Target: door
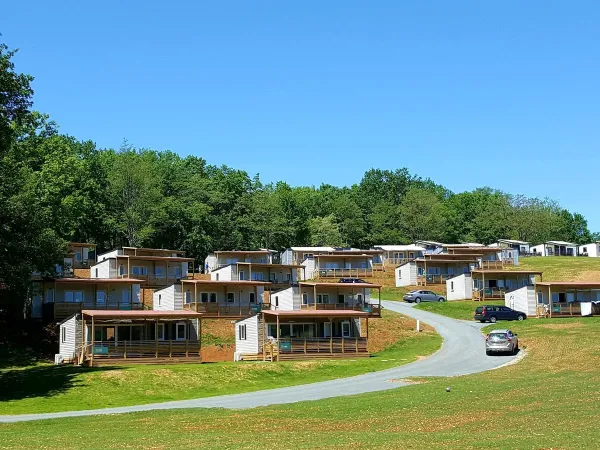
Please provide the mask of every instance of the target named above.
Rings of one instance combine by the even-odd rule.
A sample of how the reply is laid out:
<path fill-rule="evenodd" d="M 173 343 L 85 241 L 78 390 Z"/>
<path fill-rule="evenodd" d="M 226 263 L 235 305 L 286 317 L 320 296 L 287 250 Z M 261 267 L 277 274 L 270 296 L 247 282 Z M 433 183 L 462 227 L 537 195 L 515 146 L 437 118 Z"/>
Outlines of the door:
<path fill-rule="evenodd" d="M 327 338 L 331 337 L 331 323 L 329 322 L 325 322 L 324 325 L 324 331 L 323 335 L 326 339 Z"/>
<path fill-rule="evenodd" d="M 345 298 L 344 294 L 339 294 L 338 297 L 338 304 L 344 304 L 345 302 Z"/>
<path fill-rule="evenodd" d="M 341 324 L 342 333 L 342 337 L 345 338 L 349 338 L 351 334 L 350 322 L 348 321 L 343 321 Z"/>
<path fill-rule="evenodd" d="M 176 326 L 176 340 L 185 340 L 186 338 L 186 323 L 177 323 Z"/>

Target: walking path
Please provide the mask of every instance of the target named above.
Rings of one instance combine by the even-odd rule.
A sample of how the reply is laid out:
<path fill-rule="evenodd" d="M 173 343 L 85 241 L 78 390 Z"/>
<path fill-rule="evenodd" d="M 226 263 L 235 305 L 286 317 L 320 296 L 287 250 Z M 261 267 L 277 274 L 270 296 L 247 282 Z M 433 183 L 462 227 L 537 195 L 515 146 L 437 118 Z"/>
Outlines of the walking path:
<path fill-rule="evenodd" d="M 311 400 L 317 400 L 346 395 L 351 395 L 397 388 L 409 384 L 397 380 L 410 377 L 431 376 L 455 376 L 475 373 L 493 369 L 514 361 L 517 356 L 486 356 L 483 346 L 484 338 L 480 331 L 484 324 L 458 320 L 413 308 L 412 305 L 398 302 L 384 301 L 383 306 L 388 309 L 420 320 L 434 327 L 443 338 L 443 345 L 439 351 L 427 358 L 405 365 L 381 371 L 368 373 L 352 377 L 308 384 L 247 393 L 133 406 L 88 410 L 38 414 L 28 414 L 9 416 L 0 416 L 0 423 L 4 423 L 59 418 L 184 408 L 214 408 L 241 409 Z"/>

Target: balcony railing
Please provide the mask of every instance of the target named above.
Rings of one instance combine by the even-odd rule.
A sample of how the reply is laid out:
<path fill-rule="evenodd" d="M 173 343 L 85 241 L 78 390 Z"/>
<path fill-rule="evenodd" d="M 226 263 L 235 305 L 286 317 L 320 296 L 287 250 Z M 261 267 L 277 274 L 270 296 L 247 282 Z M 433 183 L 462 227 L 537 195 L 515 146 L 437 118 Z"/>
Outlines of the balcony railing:
<path fill-rule="evenodd" d="M 320 268 L 314 271 L 317 278 L 330 278 L 353 277 L 359 278 L 362 277 L 369 277 L 373 275 L 373 269 L 369 268 Z"/>
<path fill-rule="evenodd" d="M 245 317 L 260 312 L 264 306 L 259 303 L 248 305 L 222 304 L 216 303 L 201 303 L 193 302 L 191 303 L 184 303 L 183 308 L 185 310 L 189 310 L 204 314 L 204 317 Z"/>
<path fill-rule="evenodd" d="M 381 309 L 379 305 L 375 304 L 354 304 L 354 305 L 347 303 L 317 303 L 315 304 L 302 304 L 301 307 L 302 310 L 349 310 L 367 312 L 373 317 L 380 317 L 381 313 Z"/>
<path fill-rule="evenodd" d="M 130 275 L 124 274 L 118 274 L 117 277 L 126 279 L 129 278 L 143 280 L 145 284 L 153 286 L 165 286 L 170 285 L 180 280 L 187 279 L 192 279 L 193 275 L 184 274 L 178 275 L 172 274 L 164 275 L 148 274 L 144 275 L 131 273 Z"/>
<path fill-rule="evenodd" d="M 447 274 L 425 275 L 417 275 L 417 285 L 426 285 L 445 284 L 448 279 L 453 278 L 457 276 L 461 275 L 463 274 Z"/>
<path fill-rule="evenodd" d="M 505 260 L 485 260 L 481 261 L 480 265 L 481 269 L 503 269 L 505 266 L 514 265 L 514 261 L 512 260 L 507 259 Z"/>
<path fill-rule="evenodd" d="M 128 303 L 107 301 L 109 302 L 54 302 L 54 318 L 59 319 L 68 317 L 73 314 L 81 312 L 82 309 L 99 310 L 141 310 L 146 308 L 143 303 L 135 302 L 137 303 L 132 302 Z"/>
<path fill-rule="evenodd" d="M 92 357 L 97 360 L 121 359 L 160 358 L 175 358 L 192 357 L 199 358 L 201 346 L 199 340 L 124 340 L 120 341 L 97 341 L 93 343 L 89 342 L 84 346 L 84 358 L 89 361 Z"/>
<path fill-rule="evenodd" d="M 487 288 L 485 289 L 474 289 L 472 295 L 473 300 L 494 299 L 504 299 L 505 294 L 510 291 L 504 288 Z"/>

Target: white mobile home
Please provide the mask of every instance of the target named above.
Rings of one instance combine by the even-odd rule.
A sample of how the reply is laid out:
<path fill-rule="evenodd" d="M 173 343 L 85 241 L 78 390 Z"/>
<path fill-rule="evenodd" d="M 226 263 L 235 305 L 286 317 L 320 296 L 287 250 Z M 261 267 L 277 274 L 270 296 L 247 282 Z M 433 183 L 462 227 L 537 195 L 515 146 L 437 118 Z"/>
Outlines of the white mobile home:
<path fill-rule="evenodd" d="M 446 280 L 446 301 L 463 300 L 472 299 L 473 286 L 473 282 L 472 277 L 470 273 L 465 273 Z"/>
<path fill-rule="evenodd" d="M 309 259 L 313 259 L 315 255 L 326 254 L 334 252 L 336 249 L 332 247 L 291 247 L 281 253 L 280 258 L 282 264 L 291 265 L 303 265 L 304 262 Z"/>
<path fill-rule="evenodd" d="M 304 272 L 304 266 L 273 264 L 266 264 L 240 262 L 220 267 L 210 272 L 211 280 L 218 281 L 242 281 L 246 280 L 257 281 L 267 281 L 271 283 L 268 289 L 280 289 L 297 284 L 299 280 L 299 270 Z"/>
<path fill-rule="evenodd" d="M 381 251 L 381 259 L 384 267 L 395 267 L 406 262 L 422 257 L 424 253 L 424 248 L 414 244 L 407 245 L 377 245 L 372 248 Z"/>
<path fill-rule="evenodd" d="M 531 247 L 530 251 L 533 256 L 577 256 L 577 246 L 576 244 L 563 241 L 549 241 L 544 243 L 536 245 Z"/>
<path fill-rule="evenodd" d="M 589 244 L 578 246 L 578 255 L 582 256 L 595 257 L 600 257 L 600 242 L 597 242 Z"/>
<path fill-rule="evenodd" d="M 506 239 L 499 239 L 495 245 L 502 248 L 511 248 L 516 251 L 523 255 L 530 254 L 530 243 L 525 241 Z"/>
<path fill-rule="evenodd" d="M 204 273 L 209 273 L 224 266 L 243 262 L 247 263 L 264 264 L 274 264 L 278 262 L 277 253 L 275 250 L 263 249 L 257 250 L 244 250 L 216 251 L 208 255 L 204 264 Z"/>

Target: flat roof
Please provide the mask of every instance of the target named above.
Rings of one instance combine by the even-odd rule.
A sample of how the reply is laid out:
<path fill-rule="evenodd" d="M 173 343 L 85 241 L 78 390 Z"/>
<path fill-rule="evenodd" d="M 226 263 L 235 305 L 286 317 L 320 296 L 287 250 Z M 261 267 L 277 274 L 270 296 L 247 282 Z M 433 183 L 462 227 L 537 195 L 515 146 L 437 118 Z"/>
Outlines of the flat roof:
<path fill-rule="evenodd" d="M 244 285 L 251 286 L 249 285 L 258 286 L 264 286 L 269 285 L 272 283 L 267 281 L 249 280 L 243 280 L 239 281 L 231 280 L 190 280 L 184 279 L 180 281 L 183 283 L 197 284 L 230 285 Z"/>
<path fill-rule="evenodd" d="M 116 255 L 116 258 L 122 258 L 140 260 L 147 260 L 170 261 L 184 261 L 193 262 L 194 258 L 183 257 L 161 256 L 137 255 Z M 105 258 L 110 259 L 111 257 Z"/>
<path fill-rule="evenodd" d="M 274 264 L 264 263 L 259 263 L 245 262 L 239 261 L 239 262 L 228 265 L 238 264 L 243 265 L 249 265 L 255 267 L 282 268 L 300 268 L 305 267 L 301 265 L 283 264 L 278 264 L 272 263 Z M 227 266 L 222 266 L 225 267 Z M 219 269 L 214 269 L 217 270 Z"/>
<path fill-rule="evenodd" d="M 316 259 L 321 258 L 360 258 L 371 257 L 374 255 L 365 253 L 361 254 L 351 253 L 337 252 L 339 253 L 326 254 L 314 255 L 315 260 Z"/>
<path fill-rule="evenodd" d="M 508 239 L 499 239 L 498 242 L 503 242 L 517 244 L 524 244 L 526 245 L 530 243 L 526 241 L 524 241 Z"/>
<path fill-rule="evenodd" d="M 472 273 L 491 274 L 523 274 L 542 275 L 543 273 L 542 271 L 524 270 L 514 270 L 506 269 L 508 270 L 495 269 L 497 270 L 491 269 L 492 270 L 484 269 L 476 269 L 471 271 Z"/>
<path fill-rule="evenodd" d="M 119 310 L 82 310 L 82 315 L 85 316 L 109 319 L 111 318 L 122 319 L 129 318 L 127 319 L 162 318 L 201 318 L 203 314 L 187 310 L 177 311 L 166 311 L 144 310 L 133 310 L 129 311 Z"/>
<path fill-rule="evenodd" d="M 414 260 L 417 262 L 430 262 L 435 263 L 440 262 L 444 263 L 455 262 L 476 262 L 476 258 L 464 259 L 434 259 L 430 259 L 418 258 Z"/>
<path fill-rule="evenodd" d="M 266 315 L 291 318 L 306 317 L 310 318 L 311 317 L 369 317 L 370 313 L 366 312 L 353 310 L 263 310 L 262 312 Z"/>
<path fill-rule="evenodd" d="M 536 286 L 564 287 L 583 288 L 596 288 L 600 289 L 600 281 L 543 281 L 545 282 L 539 281 L 541 282 L 536 282 Z"/>
<path fill-rule="evenodd" d="M 117 283 L 128 284 L 136 284 L 145 283 L 145 280 L 138 279 L 132 278 L 58 278 L 54 280 L 57 284 L 68 283 L 76 283 L 99 284 L 113 284 Z"/>
<path fill-rule="evenodd" d="M 348 283 L 334 282 L 330 283 L 326 282 L 298 282 L 299 285 L 307 286 L 326 287 L 350 287 L 369 288 L 373 288 L 377 289 L 382 287 L 381 285 L 377 285 L 370 283 Z"/>
<path fill-rule="evenodd" d="M 168 249 L 148 248 L 133 247 L 125 246 L 127 247 L 122 247 L 122 249 L 129 249 L 147 251 L 165 252 L 169 252 L 180 253 L 185 254 L 185 251 L 179 250 Z"/>
<path fill-rule="evenodd" d="M 272 250 L 246 250 L 248 251 L 242 250 L 224 250 L 220 251 L 214 251 L 214 254 L 226 253 L 239 254 L 266 254 L 277 253 L 276 251 Z"/>
<path fill-rule="evenodd" d="M 546 241 L 546 242 L 539 244 L 535 245 L 535 246 L 551 244 L 553 245 L 557 245 L 574 246 L 574 247 L 578 245 L 577 244 L 564 241 Z"/>
<path fill-rule="evenodd" d="M 295 252 L 332 252 L 336 250 L 332 247 L 291 247 L 291 250 Z"/>
<path fill-rule="evenodd" d="M 420 246 L 413 244 L 408 244 L 406 245 L 375 245 L 374 248 L 376 249 L 380 249 L 384 251 L 422 251 L 425 249 L 421 246 Z"/>

